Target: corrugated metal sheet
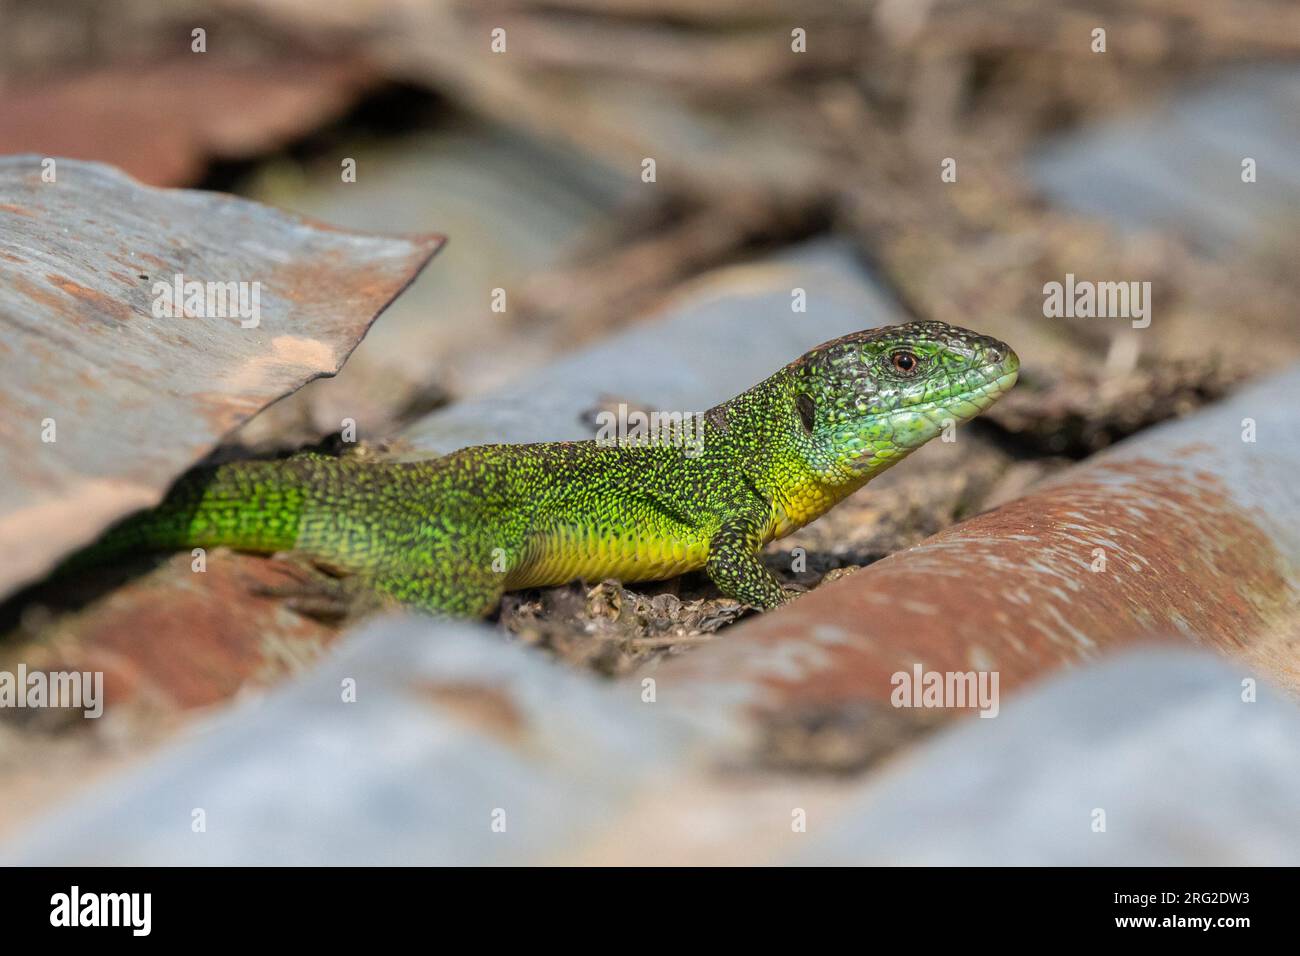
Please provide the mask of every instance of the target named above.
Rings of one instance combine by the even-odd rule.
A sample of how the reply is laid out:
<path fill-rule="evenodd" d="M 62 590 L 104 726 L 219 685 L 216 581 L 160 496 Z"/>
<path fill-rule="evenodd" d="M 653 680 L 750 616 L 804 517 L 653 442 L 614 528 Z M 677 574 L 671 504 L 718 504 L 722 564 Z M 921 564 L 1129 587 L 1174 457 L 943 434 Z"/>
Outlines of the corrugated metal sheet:
<path fill-rule="evenodd" d="M 1237 676 L 1281 674 L 1267 653 L 1276 625 L 1293 621 L 1300 542 L 1300 496 L 1293 485 L 1300 440 L 1291 410 L 1300 394 L 1299 370 L 1185 421 L 1140 436 L 999 511 L 984 515 L 734 630 L 714 643 L 633 680 L 602 687 L 474 625 L 427 621 L 378 622 L 309 677 L 233 714 L 59 816 L 31 827 L 5 857 L 13 862 L 280 863 L 769 862 L 825 853 L 830 831 L 858 834 L 855 781 L 768 772 L 750 748 L 776 727 L 843 716 L 897 714 L 888 704 L 888 668 L 906 665 L 1003 669 L 1007 691 L 1049 670 L 1131 644 L 1159 630 L 1247 655 L 1221 689 L 1239 708 Z M 164 812 L 175 807 L 202 809 L 221 826 L 197 836 Z M 869 719 L 857 730 L 874 742 L 898 728 Z M 1258 443 L 1241 443 L 1240 418 L 1255 417 Z M 1180 677 L 1172 675 L 1158 706 L 1176 705 Z M 973 734 L 1001 734 L 1001 720 L 975 720 Z M 1107 571 L 1091 571 L 1096 545 L 1109 552 Z M 1244 724 L 1247 745 L 1274 731 Z M 1077 809 L 1084 833 L 1094 801 L 1086 797 Z M 1071 807 L 1051 806 L 1043 819 L 1059 820 Z M 1234 859 L 1222 845 L 1203 860 Z M 1024 760 L 1025 741 L 1006 743 Z M 807 815 L 807 832 L 795 828 L 796 814 Z"/>
<path fill-rule="evenodd" d="M 735 629 L 695 653 L 668 662 L 655 673 L 665 693 L 697 713 L 742 728 L 761 760 L 774 735 L 801 723 L 811 730 L 839 720 L 864 765 L 881 753 L 879 733 L 907 739 L 894 725 L 945 719 L 961 711 L 901 709 L 891 706 L 894 674 L 914 672 L 997 671 L 1004 693 L 1057 667 L 1080 663 L 1153 634 L 1252 657 L 1270 677 L 1300 688 L 1300 670 L 1287 646 L 1300 619 L 1300 434 L 1300 369 L 1252 386 L 1226 403 L 1134 438 L 1046 483 L 1027 496 L 951 528 Z M 1252 422 L 1256 441 L 1242 441 Z"/>
<path fill-rule="evenodd" d="M 1075 674 L 1063 675 L 1011 702 L 997 720 L 968 720 L 913 751 L 900 764 L 866 783 L 828 820 L 819 820 L 790 862 L 807 865 L 1088 866 L 1294 866 L 1300 863 L 1300 816 L 1294 811 L 1300 786 L 1300 711 L 1287 695 L 1261 681 L 1256 670 L 1206 654 L 1181 650 L 1125 654 Z M 1242 681 L 1256 679 L 1255 700 L 1244 701 Z"/>
<path fill-rule="evenodd" d="M 419 864 L 452 865 L 535 862 L 553 858 L 620 817 L 659 771 L 679 767 L 689 738 L 681 724 L 660 711 L 547 660 L 542 654 L 508 646 L 476 624 L 423 619 L 376 621 L 307 679 L 235 710 L 126 778 L 100 788 L 71 811 L 79 823 L 54 831 L 31 829 L 6 850 L 7 860 L 195 864 Z M 204 811 L 208 830 L 194 833 L 189 824 L 194 808 Z"/>

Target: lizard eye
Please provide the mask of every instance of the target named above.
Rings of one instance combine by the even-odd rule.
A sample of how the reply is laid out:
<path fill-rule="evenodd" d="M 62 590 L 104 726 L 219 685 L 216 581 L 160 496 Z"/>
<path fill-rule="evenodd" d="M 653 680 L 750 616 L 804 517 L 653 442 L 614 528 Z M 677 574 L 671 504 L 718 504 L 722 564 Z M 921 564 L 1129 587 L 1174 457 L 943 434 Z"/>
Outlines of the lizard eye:
<path fill-rule="evenodd" d="M 805 394 L 800 393 L 796 400 L 796 405 L 799 416 L 804 429 L 808 434 L 812 433 L 814 425 L 814 417 L 815 407 L 812 399 Z"/>
<path fill-rule="evenodd" d="M 920 361 L 914 352 L 907 350 L 897 350 L 891 354 L 891 362 L 895 370 L 904 375 L 911 375 L 919 368 Z"/>

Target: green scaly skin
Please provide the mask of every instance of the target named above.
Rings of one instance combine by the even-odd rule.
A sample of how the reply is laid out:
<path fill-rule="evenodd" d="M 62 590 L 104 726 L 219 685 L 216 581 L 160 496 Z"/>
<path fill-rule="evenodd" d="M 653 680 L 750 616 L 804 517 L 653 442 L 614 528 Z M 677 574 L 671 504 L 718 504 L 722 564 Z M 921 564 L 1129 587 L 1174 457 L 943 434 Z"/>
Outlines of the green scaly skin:
<path fill-rule="evenodd" d="M 306 456 L 277 461 L 238 462 L 194 471 L 179 482 L 159 507 L 124 520 L 76 562 L 76 567 L 130 551 L 222 546 L 262 553 L 289 551 L 346 573 L 368 589 L 428 611 L 463 616 L 489 615 L 507 590 L 613 577 L 628 581 L 663 579 L 702 567 L 724 595 L 761 609 L 773 608 L 791 597 L 758 559 L 764 545 L 803 526 L 947 428 L 983 412 L 1014 384 L 1020 361 L 1008 346 L 994 339 L 932 321 L 857 332 L 821 345 L 747 391 L 705 413 L 697 444 L 668 429 L 650 442 L 572 442 L 470 447 L 441 458 L 409 464 Z"/>

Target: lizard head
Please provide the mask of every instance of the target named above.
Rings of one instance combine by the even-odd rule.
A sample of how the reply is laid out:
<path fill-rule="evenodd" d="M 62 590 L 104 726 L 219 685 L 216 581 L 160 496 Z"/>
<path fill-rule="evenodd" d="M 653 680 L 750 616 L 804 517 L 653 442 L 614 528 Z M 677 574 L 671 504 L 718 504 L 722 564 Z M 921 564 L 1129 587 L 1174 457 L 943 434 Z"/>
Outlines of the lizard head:
<path fill-rule="evenodd" d="M 809 459 L 827 474 L 861 481 L 883 470 L 946 430 L 985 411 L 1016 382 L 1020 360 L 1011 348 L 999 340 L 939 322 L 927 321 L 879 328 L 851 334 L 816 347 L 791 365 L 797 435 Z"/>

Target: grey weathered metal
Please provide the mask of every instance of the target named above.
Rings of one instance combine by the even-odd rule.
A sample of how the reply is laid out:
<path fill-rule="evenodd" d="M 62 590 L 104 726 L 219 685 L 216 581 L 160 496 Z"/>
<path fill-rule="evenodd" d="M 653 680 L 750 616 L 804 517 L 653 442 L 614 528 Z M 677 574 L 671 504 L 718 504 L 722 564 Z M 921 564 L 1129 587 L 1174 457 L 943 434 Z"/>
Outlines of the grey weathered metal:
<path fill-rule="evenodd" d="M 115 518 L 156 501 L 170 482 L 228 431 L 268 404 L 315 378 L 335 373 L 380 311 L 412 280 L 442 243 L 440 236 L 385 237 L 342 232 L 269 207 L 221 194 L 147 188 L 108 166 L 31 155 L 0 158 L 0 540 L 0 594 L 43 573 L 62 555 L 89 540 Z M 158 317 L 154 307 L 179 277 L 203 283 L 244 283 L 248 316 L 233 315 L 228 301 L 220 316 Z M 251 325 L 254 289 L 261 320 Z"/>

